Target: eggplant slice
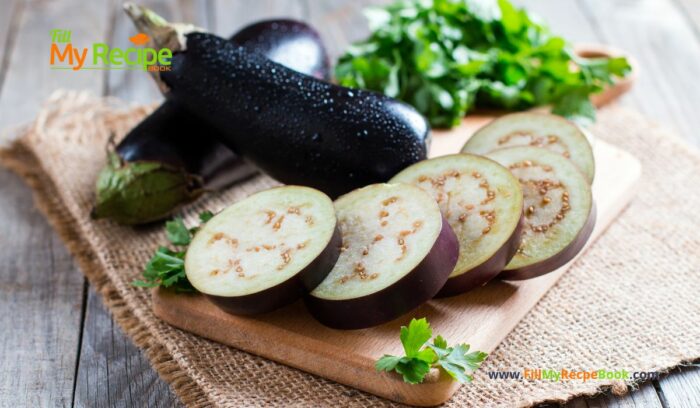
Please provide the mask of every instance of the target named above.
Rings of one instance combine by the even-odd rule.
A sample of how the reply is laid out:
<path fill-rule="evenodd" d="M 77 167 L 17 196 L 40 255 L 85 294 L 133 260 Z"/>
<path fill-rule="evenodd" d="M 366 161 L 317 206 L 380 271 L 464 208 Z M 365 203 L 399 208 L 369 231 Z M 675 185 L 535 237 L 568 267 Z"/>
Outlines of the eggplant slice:
<path fill-rule="evenodd" d="M 525 221 L 522 233 L 520 246 L 516 254 L 499 277 L 506 280 L 519 280 L 532 278 L 552 271 L 567 263 L 582 249 L 592 233 L 596 218 L 595 208 L 589 183 L 586 178 L 573 163 L 558 154 L 542 148 L 534 147 L 513 147 L 494 151 L 487 155 L 509 169 L 520 181 L 524 197 Z"/>
<path fill-rule="evenodd" d="M 432 197 L 417 187 L 405 184 L 375 184 L 351 192 L 338 198 L 335 203 L 343 244 L 337 263 L 325 280 L 306 297 L 307 306 L 312 315 L 322 323 L 333 328 L 346 329 L 359 329 L 377 325 L 391 320 L 413 309 L 431 298 L 441 289 L 455 265 L 458 255 L 458 241 L 453 231 L 441 215 L 438 205 Z"/>
<path fill-rule="evenodd" d="M 575 124 L 559 116 L 545 113 L 525 112 L 506 115 L 493 121 L 476 131 L 463 147 L 461 152 L 466 152 L 484 155 L 497 149 L 518 146 L 524 146 L 541 147 L 559 154 L 571 160 L 584 174 L 590 183 L 594 180 L 595 168 L 594 158 L 591 146 L 584 132 Z"/>
<path fill-rule="evenodd" d="M 459 154 L 439 157 L 418 163 L 407 168 L 394 177 L 391 181 L 415 185 L 432 195 L 439 205 L 441 212 L 459 239 L 459 259 L 447 282 L 437 296 L 450 296 L 460 294 L 486 283 L 500 273 L 515 254 L 519 246 L 521 225 L 523 216 L 523 195 L 518 180 L 504 167 L 490 159 L 470 154 Z"/>
<path fill-rule="evenodd" d="M 188 279 L 193 286 L 225 311 L 235 314 L 255 314 L 270 311 L 290 303 L 316 287 L 329 273 L 339 256 L 341 242 L 332 201 L 323 193 L 308 187 L 284 186 L 257 193 L 229 207 L 210 220 L 197 232 L 188 249 L 185 260 L 185 268 Z"/>

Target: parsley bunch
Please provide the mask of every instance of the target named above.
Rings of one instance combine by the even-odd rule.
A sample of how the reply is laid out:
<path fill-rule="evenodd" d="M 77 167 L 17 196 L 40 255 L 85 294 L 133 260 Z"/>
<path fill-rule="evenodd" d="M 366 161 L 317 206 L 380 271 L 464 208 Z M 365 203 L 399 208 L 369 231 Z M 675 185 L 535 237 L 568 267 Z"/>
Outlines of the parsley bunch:
<path fill-rule="evenodd" d="M 151 288 L 159 286 L 166 287 L 173 287 L 176 291 L 187 292 L 195 291 L 185 275 L 184 260 L 186 249 L 198 227 L 189 229 L 185 226 L 182 217 L 177 217 L 171 221 L 166 222 L 166 234 L 168 239 L 173 246 L 180 247 L 177 251 L 162 246 L 157 249 L 153 256 L 148 262 L 143 272 L 143 280 L 136 280 L 131 283 L 135 286 Z M 214 216 L 211 212 L 206 211 L 199 214 L 200 223 L 205 223 Z"/>
<path fill-rule="evenodd" d="M 631 70 L 626 58 L 606 58 L 584 59 L 575 55 L 570 45 L 562 38 L 551 34 L 546 26 L 537 22 L 523 10 L 517 9 L 507 0 L 399 0 L 383 8 L 370 8 L 365 11 L 371 31 L 370 38 L 349 47 L 336 66 L 336 77 L 341 85 L 378 91 L 411 104 L 426 117 L 434 127 L 451 127 L 459 123 L 462 117 L 475 106 L 520 110 L 540 105 L 552 105 L 554 113 L 579 121 L 590 122 L 596 116 L 588 95 L 599 92 L 617 77 L 623 77 Z"/>
<path fill-rule="evenodd" d="M 395 371 L 403 376 L 404 381 L 412 384 L 421 383 L 427 374 L 433 366 L 440 367 L 456 380 L 461 383 L 469 382 L 473 380 L 471 373 L 476 370 L 488 355 L 479 351 L 469 353 L 470 346 L 466 344 L 459 344 L 453 347 L 448 347 L 446 340 L 438 335 L 431 343 L 427 343 L 432 336 L 432 329 L 425 318 L 412 319 L 408 327 L 401 326 L 400 337 L 405 353 L 402 357 L 389 355 L 385 355 L 376 362 L 375 367 L 377 371 Z"/>

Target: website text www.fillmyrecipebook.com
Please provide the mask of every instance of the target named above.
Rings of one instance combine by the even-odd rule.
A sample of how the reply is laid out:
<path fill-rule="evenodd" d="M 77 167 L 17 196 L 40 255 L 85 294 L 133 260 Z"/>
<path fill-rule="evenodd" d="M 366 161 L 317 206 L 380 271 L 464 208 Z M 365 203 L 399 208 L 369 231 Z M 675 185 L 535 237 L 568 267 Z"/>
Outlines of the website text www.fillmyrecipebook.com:
<path fill-rule="evenodd" d="M 659 377 L 660 373 L 655 371 L 630 371 L 622 369 L 614 370 L 605 369 L 589 370 L 549 369 L 531 369 L 527 369 L 507 371 L 500 370 L 487 372 L 488 378 L 492 380 L 538 380 L 558 382 L 561 381 L 584 381 L 582 382 L 601 380 L 645 381 L 655 379 Z"/>

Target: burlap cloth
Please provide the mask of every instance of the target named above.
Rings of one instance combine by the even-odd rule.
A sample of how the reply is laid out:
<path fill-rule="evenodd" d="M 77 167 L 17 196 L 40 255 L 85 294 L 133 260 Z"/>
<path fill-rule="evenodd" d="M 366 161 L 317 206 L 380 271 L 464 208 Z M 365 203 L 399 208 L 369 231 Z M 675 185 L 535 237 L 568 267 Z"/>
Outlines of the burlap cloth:
<path fill-rule="evenodd" d="M 519 370 L 524 368 L 664 370 L 700 357 L 700 154 L 633 112 L 614 107 L 601 111 L 594 134 L 631 152 L 643 161 L 644 175 L 634 202 L 524 319 L 487 360 L 472 384 L 463 386 L 447 405 L 484 407 L 523 406 L 547 400 L 566 400 L 579 395 L 588 395 L 613 386 L 614 391 L 623 392 L 628 384 L 605 381 L 537 381 L 489 380 L 486 373 L 491 370 Z M 121 136 L 153 107 L 127 107 L 122 103 L 77 93 L 57 92 L 47 101 L 35 122 L 1 152 L 2 163 L 22 176 L 35 192 L 36 203 L 63 238 L 92 284 L 99 290 L 118 323 L 146 353 L 157 371 L 169 382 L 184 403 L 191 406 L 390 406 L 391 402 L 175 329 L 158 320 L 152 312 L 149 291 L 130 286 L 155 248 L 166 241 L 162 228 L 127 228 L 105 221 L 94 222 L 88 215 L 92 202 L 95 177 L 105 160 L 105 143 L 111 131 Z M 216 209 L 275 183 L 262 175 L 228 191 L 211 195 L 183 211 L 189 221 L 203 208 Z"/>

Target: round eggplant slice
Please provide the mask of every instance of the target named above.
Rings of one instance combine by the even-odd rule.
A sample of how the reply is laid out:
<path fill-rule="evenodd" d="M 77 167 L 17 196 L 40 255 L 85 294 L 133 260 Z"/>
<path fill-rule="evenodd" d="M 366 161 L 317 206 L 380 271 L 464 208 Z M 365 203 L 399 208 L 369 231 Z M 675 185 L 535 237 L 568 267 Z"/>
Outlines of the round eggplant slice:
<path fill-rule="evenodd" d="M 490 159 L 470 154 L 458 154 L 435 158 L 412 165 L 395 176 L 391 181 L 415 185 L 432 195 L 439 205 L 441 212 L 452 228 L 459 240 L 459 258 L 455 267 L 445 285 L 438 294 L 439 297 L 457 295 L 484 284 L 500 273 L 514 255 L 519 245 L 523 213 L 523 195 L 518 180 L 504 167 Z"/>
<path fill-rule="evenodd" d="M 316 319 L 328 326 L 340 329 L 358 329 L 378 325 L 400 316 L 430 299 L 441 289 L 455 265 L 458 255 L 458 241 L 453 231 L 441 215 L 437 204 L 432 197 L 417 187 L 405 184 L 374 184 L 346 194 L 337 199 L 335 204 L 343 245 L 337 263 L 325 280 L 305 298 L 309 310 Z"/>
<path fill-rule="evenodd" d="M 513 147 L 494 151 L 487 155 L 509 169 L 520 181 L 524 197 L 524 222 L 520 245 L 516 254 L 499 277 L 506 280 L 519 280 L 532 278 L 552 271 L 565 264 L 575 256 L 584 246 L 592 232 L 596 217 L 590 186 L 587 180 L 575 165 L 560 155 L 542 148 L 532 147 Z"/>
<path fill-rule="evenodd" d="M 257 193 L 229 207 L 211 219 L 197 232 L 188 249 L 185 259 L 185 268 L 188 280 L 200 292 L 206 295 L 220 308 L 234 314 L 255 314 L 267 312 L 293 302 L 307 292 L 312 290 L 328 275 L 339 256 L 341 243 L 333 203 L 325 194 L 312 188 L 296 186 L 283 186 Z"/>
<path fill-rule="evenodd" d="M 526 112 L 506 115 L 493 121 L 476 131 L 463 147 L 461 151 L 484 155 L 497 149 L 518 146 L 526 146 L 541 147 L 559 154 L 571 160 L 584 174 L 590 183 L 594 179 L 595 167 L 594 158 L 591 146 L 584 132 L 575 124 L 559 116 L 545 113 Z"/>

